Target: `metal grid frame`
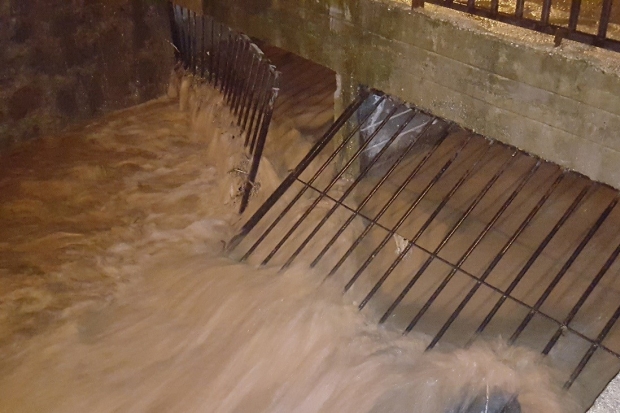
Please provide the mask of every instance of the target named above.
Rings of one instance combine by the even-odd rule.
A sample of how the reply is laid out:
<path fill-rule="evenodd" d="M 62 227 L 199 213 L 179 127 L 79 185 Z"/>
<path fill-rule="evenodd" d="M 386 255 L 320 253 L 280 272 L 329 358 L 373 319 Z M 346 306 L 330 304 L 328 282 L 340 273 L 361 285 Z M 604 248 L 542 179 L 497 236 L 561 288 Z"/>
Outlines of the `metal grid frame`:
<path fill-rule="evenodd" d="M 434 262 L 440 262 L 451 269 L 404 329 L 403 335 L 410 333 L 456 275 L 468 277 L 474 283 L 430 341 L 427 349 L 432 349 L 439 343 L 481 287 L 494 291 L 498 297 L 491 309 L 471 335 L 468 345 L 483 333 L 505 303 L 511 302 L 526 311 L 517 328 L 510 332 L 508 344 L 515 344 L 536 315 L 554 324 L 553 333 L 541 353 L 548 356 L 564 335 L 571 334 L 587 344 L 587 349 L 565 378 L 564 389 L 571 388 L 593 356 L 598 351 L 608 354 L 618 363 L 613 375 L 620 371 L 620 352 L 605 342 L 620 316 L 620 305 L 608 318 L 603 328 L 594 336 L 571 324 L 620 255 L 619 243 L 597 270 L 585 275 L 591 280 L 564 317 L 560 318 L 546 312 L 543 307 L 557 286 L 606 222 L 617 205 L 620 195 L 613 189 L 575 173 L 555 166 L 549 180 L 537 195 L 537 201 L 480 275 L 467 271 L 462 265 L 496 225 L 524 189 L 543 168 L 552 164 L 499 142 L 487 140 L 489 146 L 472 161 L 467 169 L 443 196 L 416 234 L 409 239 L 393 261 L 384 271 L 358 305 L 360 310 L 365 308 L 394 270 L 413 248 L 423 252 L 429 257 L 411 276 L 409 281 L 378 321 L 384 323 Z M 401 228 L 427 194 L 443 177 L 470 143 L 484 138 L 469 132 L 425 186 L 394 225 L 386 226 L 380 218 L 411 181 L 417 179 L 420 171 L 453 131 L 462 129 L 376 91 L 362 89 L 358 97 L 335 122 L 330 129 L 315 145 L 308 154 L 246 223 L 228 245 L 228 250 L 244 261 L 257 254 L 260 246 L 267 248 L 259 259 L 260 265 L 269 264 L 285 245 L 295 244 L 294 252 L 281 257 L 282 270 L 288 268 L 313 239 L 319 244 L 320 253 L 311 252 L 310 267 L 317 267 L 334 243 L 354 219 L 361 219 L 368 224 L 328 273 L 327 277 L 333 276 L 372 228 L 381 228 L 386 234 L 344 285 L 344 294 L 354 285 L 389 241 Z M 561 229 L 569 225 L 571 218 L 588 197 L 601 190 L 613 193 L 606 205 L 567 256 L 562 258 L 563 264 L 532 304 L 516 297 L 514 291 Z M 547 207 L 548 201 L 569 178 L 577 180 L 581 188 L 568 207 L 555 215 L 555 223 L 533 250 L 520 270 L 507 287 L 501 288 L 488 281 L 489 276 L 538 214 Z M 502 176 L 513 167 L 517 159 L 531 160 L 526 172 L 521 175 L 508 196 L 458 259 L 450 260 L 440 255 L 442 250 Z M 486 179 L 486 184 L 474 195 L 433 251 L 416 242 L 454 195 L 465 188 L 469 179 L 489 160 L 489 152 L 492 147 L 499 147 L 509 155 L 507 161 Z M 330 164 L 334 166 L 351 145 L 368 116 L 358 121 L 355 127 L 350 126 L 360 108 L 371 96 L 380 96 L 373 109 L 377 110 L 378 102 L 390 99 L 409 111 L 409 115 L 402 121 L 403 112 L 389 111 L 371 134 L 338 170 L 323 189 L 315 182 Z M 432 119 L 399 155 L 363 199 L 354 207 L 344 201 L 386 152 L 387 148 L 401 135 L 409 122 L 421 113 Z M 424 155 L 379 211 L 373 217 L 362 211 L 410 152 L 420 146 L 421 138 L 434 126 L 436 137 L 434 143 L 423 150 Z M 401 122 L 384 147 L 357 175 L 340 197 L 334 197 L 329 191 L 359 158 L 369 143 L 395 116 L 401 116 Z M 338 208 L 351 214 L 330 239 L 317 240 L 316 234 Z M 333 204 L 308 235 L 299 236 L 298 229 L 323 198 Z M 286 231 L 278 226 L 284 217 L 294 209 L 296 203 L 310 192 L 317 196 Z M 340 141 L 310 179 L 301 176 L 312 163 L 325 159 L 318 157 L 331 143 Z M 295 184 L 301 187 L 275 215 L 269 215 L 271 210 Z M 271 219 L 252 234 L 266 216 Z M 611 376 L 596 391 L 598 396 Z"/>
<path fill-rule="evenodd" d="M 452 0 L 412 0 L 412 8 L 423 7 L 425 2 L 460 11 L 466 13 L 480 16 L 556 36 L 555 42 L 558 46 L 563 38 L 615 51 L 620 53 L 620 41 L 609 37 L 608 32 L 613 4 L 613 0 L 602 0 L 600 15 L 597 26 L 596 35 L 577 30 L 581 9 L 582 0 L 571 0 L 569 20 L 566 25 L 551 24 L 550 19 L 552 0 L 541 0 L 542 6 L 539 20 L 524 17 L 526 1 L 522 0 L 509 1 L 514 5 L 514 13 L 503 13 L 499 11 L 500 0 L 491 0 L 489 8 L 476 6 L 476 0 L 469 0 L 465 3 Z"/>
<path fill-rule="evenodd" d="M 172 41 L 175 51 L 175 58 L 184 69 L 206 81 L 221 92 L 239 126 L 245 134 L 244 146 L 249 150 L 252 160 L 243 191 L 240 207 L 240 214 L 246 209 L 254 186 L 260 162 L 279 89 L 280 74 L 249 37 L 235 31 L 207 15 L 203 15 L 170 1 L 168 4 Z"/>

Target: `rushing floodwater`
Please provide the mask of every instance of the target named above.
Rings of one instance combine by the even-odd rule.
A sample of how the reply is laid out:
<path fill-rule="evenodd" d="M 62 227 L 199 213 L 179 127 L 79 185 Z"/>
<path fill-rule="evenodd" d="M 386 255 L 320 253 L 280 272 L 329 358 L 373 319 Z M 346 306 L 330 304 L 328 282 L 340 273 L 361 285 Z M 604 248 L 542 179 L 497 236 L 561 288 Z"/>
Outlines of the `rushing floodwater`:
<path fill-rule="evenodd" d="M 216 127 L 226 122 L 218 117 L 219 105 L 192 128 L 189 116 L 172 101 L 161 100 L 111 116 L 63 137 L 35 142 L 4 156 L 0 171 L 0 295 L 0 412 L 380 412 L 477 413 L 485 411 L 485 395 L 495 395 L 490 402 L 516 393 L 523 412 L 567 412 L 576 407 L 555 392 L 551 374 L 542 366 L 537 355 L 498 343 L 445 353 L 423 353 L 425 342 L 372 324 L 317 274 L 295 268 L 281 275 L 268 268 L 260 271 L 222 256 L 223 247 L 239 223 L 235 204 L 239 179 L 233 168 L 245 166 L 232 133 Z M 276 184 L 263 170 L 261 196 Z M 466 410 L 469 403 L 479 403 L 479 410 Z"/>

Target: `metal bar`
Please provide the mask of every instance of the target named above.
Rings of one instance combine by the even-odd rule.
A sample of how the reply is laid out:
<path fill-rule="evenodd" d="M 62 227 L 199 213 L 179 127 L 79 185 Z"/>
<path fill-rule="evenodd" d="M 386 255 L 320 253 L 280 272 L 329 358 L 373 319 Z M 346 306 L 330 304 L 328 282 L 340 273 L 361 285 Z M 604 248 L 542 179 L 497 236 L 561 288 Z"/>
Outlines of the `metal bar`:
<path fill-rule="evenodd" d="M 247 122 L 249 118 L 250 111 L 254 100 L 254 95 L 258 84 L 260 80 L 261 69 L 264 67 L 261 64 L 262 56 L 258 55 L 254 55 L 253 58 L 256 62 L 254 72 L 253 72 L 250 85 L 245 97 L 242 103 L 241 110 L 239 114 L 238 124 L 244 132 L 246 130 Z M 243 143 L 246 147 L 250 138 L 246 136 L 246 141 Z"/>
<path fill-rule="evenodd" d="M 542 25 L 538 19 L 523 18 L 521 10 L 521 17 L 516 14 L 498 13 L 494 15 L 492 11 L 480 8 L 468 11 L 467 6 L 459 3 L 452 3 L 447 6 L 443 0 L 426 0 L 427 2 L 441 6 L 447 7 L 463 12 L 496 20 L 505 23 L 514 25 L 547 34 L 554 35 L 557 30 L 565 27 L 552 24 L 546 25 Z M 620 41 L 606 37 L 603 39 L 592 34 L 576 30 L 567 34 L 567 39 L 587 44 L 594 44 L 609 50 L 620 52 Z M 519 2 L 517 4 L 517 11 L 519 11 Z M 524 2 L 524 0 L 519 1 Z"/>
<path fill-rule="evenodd" d="M 207 71 L 207 54 L 208 56 L 208 82 L 222 93 L 224 101 L 236 117 L 239 125 L 243 122 L 243 128 L 246 133 L 245 145 L 251 144 L 250 152 L 253 157 L 241 202 L 241 210 L 245 210 L 258 170 L 258 164 L 261 157 L 279 90 L 279 73 L 262 58 L 262 52 L 253 44 L 247 36 L 242 35 L 204 15 L 198 15 L 195 11 L 168 3 L 168 9 L 172 35 L 179 58 L 186 70 L 190 70 L 193 74 L 204 78 Z M 255 76 L 251 79 L 255 59 L 257 69 L 262 68 L 261 77 Z M 245 131 L 246 123 L 249 119 L 249 128 Z M 210 47 L 206 46 L 209 38 Z M 252 86 L 253 90 L 248 90 Z"/>
<path fill-rule="evenodd" d="M 180 58 L 179 61 L 183 66 L 184 62 L 183 63 L 184 56 L 184 43 L 185 39 L 184 37 L 183 18 L 182 9 L 178 6 L 173 6 L 174 18 L 174 23 L 177 29 L 178 37 L 178 49 Z"/>
<path fill-rule="evenodd" d="M 600 19 L 599 20 L 599 25 L 597 33 L 597 39 L 599 43 L 603 43 L 607 36 L 607 32 L 610 18 L 612 9 L 613 0 L 603 0 Z"/>
<path fill-rule="evenodd" d="M 598 336 L 595 342 L 592 343 L 580 361 L 577 366 L 573 371 L 570 377 L 564 385 L 564 389 L 569 389 L 577 378 L 581 373 L 590 359 L 598 348 L 605 348 L 601 344 L 607 336 L 611 329 L 614 325 L 620 316 L 620 305 L 612 316 L 608 321 L 601 332 Z"/>
<path fill-rule="evenodd" d="M 185 41 L 185 69 L 190 69 L 191 65 L 191 58 L 192 54 L 191 47 L 190 21 L 190 13 L 188 9 L 184 9 L 184 16 L 183 20 L 184 32 L 186 38 Z"/>
<path fill-rule="evenodd" d="M 216 78 L 213 86 L 221 91 L 223 83 L 223 76 L 225 72 L 226 61 L 227 41 L 227 27 L 223 24 L 219 22 L 218 52 L 218 58 L 215 76 Z"/>
<path fill-rule="evenodd" d="M 217 87 L 219 81 L 219 77 L 221 62 L 221 56 L 222 30 L 222 24 L 214 20 L 214 30 L 215 34 L 214 39 L 214 51 L 215 49 L 213 79 L 210 83 L 215 87 Z"/>
<path fill-rule="evenodd" d="M 323 198 L 328 191 L 333 187 L 355 161 L 376 135 L 392 118 L 400 106 L 394 106 L 366 142 L 358 148 L 354 154 L 333 178 L 326 187 L 320 194 L 296 221 L 293 225 L 263 261 L 260 265 L 266 265 L 273 257 L 290 237 L 299 227 L 303 221 L 314 209 Z M 349 135 L 346 141 L 349 141 L 361 127 L 363 123 L 359 123 Z"/>
<path fill-rule="evenodd" d="M 486 280 L 506 253 L 512 246 L 517 239 L 529 225 L 533 219 L 544 205 L 565 175 L 561 174 L 549 188 L 534 207 L 530 211 L 523 222 L 506 242 L 500 251 L 496 255 L 490 264 L 478 280 L 459 304 L 455 310 L 444 324 L 426 349 L 431 349 L 436 345 L 473 297 L 481 286 L 481 282 Z"/>
<path fill-rule="evenodd" d="M 619 199 L 616 196 L 609 204 L 588 232 L 557 274 L 537 301 L 526 317 L 512 335 L 509 341 L 510 345 L 514 343 L 527 326 L 536 313 L 532 310 L 539 310 L 540 308 L 571 266 L 600 227 L 616 205 Z"/>
<path fill-rule="evenodd" d="M 178 23 L 180 36 L 180 45 L 181 61 L 183 68 L 187 68 L 187 43 L 186 45 L 187 40 L 185 22 L 185 10 L 179 6 L 176 6 L 177 14 L 176 19 Z"/>
<path fill-rule="evenodd" d="M 234 67 L 237 48 L 238 40 L 237 36 L 231 39 L 229 36 L 229 41 L 225 48 L 226 62 L 223 75 L 221 92 L 223 97 L 224 102 L 227 103 L 227 98 L 229 91 L 231 78 L 234 72 Z"/>
<path fill-rule="evenodd" d="M 450 230 L 444 237 L 440 243 L 422 266 L 382 316 L 379 322 L 381 324 L 385 322 L 415 284 L 427 268 L 438 255 L 444 247 L 481 201 L 486 194 L 501 176 L 515 161 L 518 150 L 515 150 L 511 155 L 510 160 L 504 163 L 487 183 L 470 204 Z M 427 301 L 412 320 L 405 331 L 409 331 L 414 328 L 418 321 L 428 309 L 436 297 L 430 297 L 433 299 Z"/>
<path fill-rule="evenodd" d="M 249 219 L 243 226 L 237 235 L 235 235 L 227 245 L 227 250 L 231 251 L 238 246 L 238 245 L 260 221 L 290 187 L 301 174 L 328 144 L 348 119 L 361 105 L 366 99 L 368 95 L 368 91 L 361 91 L 354 102 L 346 108 L 342 115 L 331 125 L 329 130 L 325 133 L 321 139 L 317 141 L 307 154 L 299 163 L 295 168 L 282 182 L 278 187 Z M 275 226 L 284 215 L 285 211 L 271 224 L 271 229 L 266 230 L 255 244 L 244 256 L 241 261 L 245 260 Z M 289 209 L 293 206 L 289 203 Z"/>
<path fill-rule="evenodd" d="M 285 263 L 282 267 L 282 270 L 288 268 L 299 254 L 333 214 L 340 204 L 342 203 L 361 181 L 391 145 L 401 134 L 405 128 L 418 113 L 412 109 L 408 109 L 413 114 L 404 121 L 381 149 L 378 154 L 374 156 L 371 162 L 367 164 L 354 181 L 340 197 L 338 200 L 324 216 L 311 232 Z M 378 127 L 366 141 L 369 144 L 382 127 Z M 363 146 L 360 148 L 360 152 L 367 147 Z M 401 106 L 393 108 L 395 110 Z"/>
<path fill-rule="evenodd" d="M 239 47 L 237 60 L 235 66 L 235 73 L 228 99 L 228 104 L 232 111 L 240 93 L 243 85 L 247 77 L 247 73 L 251 62 L 248 58 L 250 54 L 249 47 L 250 39 L 245 36 L 239 35 Z"/>
<path fill-rule="evenodd" d="M 515 17 L 518 19 L 523 19 L 524 7 L 525 0 L 517 0 L 515 10 Z"/>
<path fill-rule="evenodd" d="M 490 12 L 490 16 L 492 17 L 496 17 L 498 15 L 499 7 L 499 0 L 491 0 Z"/>
<path fill-rule="evenodd" d="M 216 62 L 217 51 L 216 50 L 217 46 L 216 37 L 216 23 L 214 19 L 210 18 L 210 27 L 211 31 L 209 55 L 209 76 L 208 80 L 210 84 L 213 84 L 215 78 Z"/>
<path fill-rule="evenodd" d="M 446 194 L 441 201 L 430 215 L 411 240 L 408 240 L 407 244 L 388 268 L 361 302 L 358 307 L 361 311 L 368 302 L 376 293 L 395 269 L 406 256 L 411 249 L 416 243 L 419 238 L 426 230 L 449 201 L 458 190 L 478 169 L 479 164 L 489 151 L 495 142 L 491 141 L 488 146 L 473 164 L 459 179 Z M 414 281 L 410 282 L 411 286 L 418 280 L 415 276 Z M 423 273 L 418 271 L 420 275 Z"/>
<path fill-rule="evenodd" d="M 488 325 L 499 310 L 507 298 L 517 286 L 525 275 L 536 261 L 540 255 L 559 230 L 572 215 L 575 211 L 577 207 L 581 202 L 589 188 L 584 188 L 580 193 L 573 201 L 536 249 L 511 283 L 507 289 L 498 300 L 491 311 L 487 315 L 475 332 L 475 336 L 479 335 Z"/>
<path fill-rule="evenodd" d="M 246 140 L 245 138 L 244 146 L 248 146 L 252 137 L 253 127 L 256 120 L 257 112 L 265 91 L 264 87 L 265 81 L 268 76 L 269 68 L 268 64 L 263 60 L 261 63 L 261 68 L 260 77 L 257 79 L 257 83 L 255 85 L 255 93 L 253 94 L 253 98 L 251 102 L 251 111 L 249 108 L 247 115 L 249 115 L 249 119 L 247 118 L 243 120 L 249 120 L 249 125 L 247 129 Z M 245 130 L 245 122 L 242 128 Z"/>
<path fill-rule="evenodd" d="M 454 270 L 459 272 L 473 280 L 478 281 L 478 277 L 457 266 L 441 256 L 435 258 Z M 572 333 L 578 337 L 588 342 L 592 342 L 592 339 L 575 329 L 567 325 L 566 330 Z M 540 316 L 558 325 L 561 325 L 561 321 L 539 310 L 533 310 Z M 508 298 L 515 303 L 521 306 L 529 309 L 533 309 L 532 306 L 513 296 L 509 296 Z M 620 353 L 617 352 L 601 344 L 599 347 L 611 355 L 619 359 L 620 359 Z M 486 281 L 482 281 L 483 285 L 493 291 L 502 294 L 502 290 Z M 322 192 L 321 190 L 298 179 L 295 179 L 301 184 L 318 193 Z M 426 254 L 430 255 L 433 252 L 419 245 L 414 245 L 414 247 Z M 372 218 L 360 212 L 358 216 L 372 223 Z M 378 222 L 373 223 L 385 231 L 391 230 L 389 228 Z M 350 212 L 355 213 L 355 210 L 345 204 L 341 206 Z M 337 201 L 328 194 L 325 197 L 334 202 Z"/>
<path fill-rule="evenodd" d="M 543 355 L 547 355 L 555 345 L 561 336 L 564 330 L 564 327 L 570 324 L 585 302 L 620 254 L 620 243 L 606 261 L 592 281 L 583 293 L 568 315 L 563 321 L 562 325 L 557 329 L 554 335 L 548 343 L 543 351 Z"/>
<path fill-rule="evenodd" d="M 233 238 L 231 249 L 235 247 L 251 230 L 273 206 L 278 199 L 292 184 L 327 145 L 348 119 L 361 105 L 366 98 L 368 92 L 362 91 L 358 97 L 330 127 L 330 128 L 324 135 L 312 148 L 306 156 L 287 177 L 267 200 L 244 226 L 238 235 Z M 245 260 L 273 229 L 308 188 L 304 187 L 264 232 L 254 244 L 246 253 L 241 260 Z M 314 175 L 309 182 L 314 182 L 325 169 L 329 163 L 345 146 L 345 142 L 343 142 L 324 163 Z"/>
<path fill-rule="evenodd" d="M 226 49 L 230 54 L 229 58 L 229 62 L 225 76 L 224 84 L 223 89 L 223 94 L 224 100 L 228 105 L 233 82 L 234 83 L 236 75 L 240 45 L 241 40 L 239 36 L 235 36 L 232 41 L 232 46 Z"/>
<path fill-rule="evenodd" d="M 242 58 L 239 67 L 240 72 L 234 87 L 232 99 L 230 103 L 231 111 L 235 117 L 238 113 L 237 111 L 239 102 L 243 93 L 247 86 L 252 66 L 252 54 L 250 51 L 250 39 L 244 36 L 243 39 Z"/>
<path fill-rule="evenodd" d="M 168 2 L 168 14 L 171 34 L 172 42 L 174 50 L 175 61 L 179 61 L 181 56 L 180 49 L 181 48 L 180 41 L 178 26 L 176 20 L 175 7 L 172 2 Z"/>
<path fill-rule="evenodd" d="M 231 29 L 224 25 L 225 41 L 221 52 L 222 60 L 222 64 L 221 68 L 219 89 L 221 93 L 224 93 L 227 79 L 230 67 L 232 60 L 231 51 L 234 47 L 234 43 L 231 46 L 231 41 L 234 42 L 233 38 Z"/>
<path fill-rule="evenodd" d="M 568 26 L 569 31 L 575 31 L 577 27 L 580 10 L 581 4 L 581 0 L 572 0 L 571 4 L 569 21 Z"/>
<path fill-rule="evenodd" d="M 260 161 L 266 140 L 267 135 L 270 122 L 273 112 L 274 105 L 279 92 L 279 79 L 280 73 L 275 70 L 271 90 L 271 95 L 268 102 L 265 118 L 261 126 L 260 134 L 257 141 L 257 145 L 253 154 L 253 159 L 244 191 L 240 207 L 240 213 L 243 213 L 248 204 L 250 195 L 253 189 L 257 174 Z"/>
<path fill-rule="evenodd" d="M 238 118 L 236 123 L 240 124 L 241 116 L 240 106 L 247 95 L 252 84 L 252 75 L 255 68 L 255 62 L 258 56 L 253 53 L 253 51 L 251 39 L 246 37 L 245 40 L 246 43 L 245 48 L 245 56 L 243 77 L 239 87 L 239 91 L 237 97 L 232 103 L 233 112 Z"/>
<path fill-rule="evenodd" d="M 188 23 L 190 28 L 190 40 L 191 38 L 190 45 L 191 52 L 190 63 L 190 69 L 193 74 L 196 74 L 197 47 L 196 42 L 197 42 L 196 27 L 196 13 L 192 11 L 189 16 L 190 18 Z"/>
<path fill-rule="evenodd" d="M 200 16 L 201 26 L 201 66 L 200 75 L 204 80 L 206 69 L 207 51 L 205 46 L 206 42 L 206 17 L 203 15 Z"/>
<path fill-rule="evenodd" d="M 427 132 L 433 124 L 436 118 L 433 118 L 424 126 L 417 139 L 413 140 L 399 156 L 387 171 L 356 208 L 353 215 L 351 215 L 332 237 L 311 263 L 310 268 L 315 267 L 325 254 L 333 245 L 337 239 L 357 216 L 378 190 L 389 178 L 396 169 L 411 151 L 415 146 L 415 145 Z M 438 146 L 434 146 L 435 149 Z"/>
<path fill-rule="evenodd" d="M 221 91 L 223 86 L 223 78 L 226 71 L 227 53 L 229 33 L 229 29 L 224 25 L 220 23 L 220 36 L 218 44 L 218 65 L 216 75 L 217 82 L 213 85 Z"/>
<path fill-rule="evenodd" d="M 252 117 L 248 133 L 252 132 L 249 145 L 251 154 L 254 150 L 259 129 L 264 117 L 266 104 L 268 100 L 269 92 L 269 85 L 273 76 L 271 67 L 266 60 L 265 62 L 266 68 L 266 74 L 264 80 L 260 86 L 260 92 L 258 96 L 256 110 L 256 117 Z M 256 121 L 253 128 L 252 121 Z"/>
<path fill-rule="evenodd" d="M 195 69 L 195 73 L 197 76 L 201 76 L 201 65 L 203 58 L 201 43 L 202 35 L 203 37 L 202 28 L 202 16 L 194 12 L 194 45 L 195 57 L 194 61 Z"/>
<path fill-rule="evenodd" d="M 250 152 L 254 153 L 262 126 L 266 119 L 267 113 L 269 109 L 269 98 L 271 91 L 272 86 L 268 86 L 265 95 L 263 102 L 260 109 L 257 123 L 253 138 L 250 147 Z M 280 73 L 275 71 L 275 66 L 270 66 L 268 73 L 268 80 L 265 85 L 271 85 L 275 84 L 276 80 L 276 74 L 279 79 Z M 270 110 L 273 112 L 273 106 Z M 279 93 L 279 86 L 278 91 Z"/>
<path fill-rule="evenodd" d="M 545 26 L 549 25 L 549 20 L 552 2 L 552 0 L 543 0 L 542 8 L 541 13 L 541 24 Z"/>
<path fill-rule="evenodd" d="M 426 154 L 423 158 L 409 175 L 403 183 L 398 187 L 396 191 L 384 205 L 374 218 L 370 218 L 370 223 L 341 257 L 328 274 L 327 277 L 334 275 L 336 271 L 337 271 L 370 231 L 374 225 L 378 224 L 378 221 L 411 181 L 416 177 L 418 173 L 449 134 L 447 129 L 435 143 L 435 145 Z"/>
<path fill-rule="evenodd" d="M 262 86 L 265 90 L 259 107 L 257 120 L 255 129 L 251 140 L 250 147 L 250 152 L 253 153 L 255 149 L 259 131 L 263 122 L 265 121 L 271 86 L 267 86 L 275 82 L 276 71 L 274 66 L 270 65 L 268 61 L 266 61 L 268 66 L 267 73 L 267 79 Z M 278 72 L 278 78 L 280 75 Z M 273 111 L 273 108 L 270 110 Z"/>
<path fill-rule="evenodd" d="M 412 330 L 417 322 L 429 308 L 451 280 L 456 272 L 467 259 L 478 245 L 507 209 L 512 203 L 516 197 L 533 176 L 541 165 L 541 161 L 539 159 L 521 179 L 516 187 L 500 208 L 479 234 L 474 241 L 462 255 L 453 267 L 449 274 L 443 279 L 441 284 L 436 289 L 425 305 L 414 318 L 404 331 L 404 335 Z"/>
<path fill-rule="evenodd" d="M 486 194 L 507 168 L 512 165 L 519 150 L 515 150 L 511 155 L 510 160 L 503 164 L 478 194 L 444 237 L 426 261 L 420 268 L 394 301 L 384 313 L 379 321 L 379 325 L 385 322 L 408 293 L 427 268 L 438 255 L 445 246 Z M 426 311 L 423 306 L 422 313 Z M 428 302 L 425 305 L 431 306 Z M 421 317 L 420 312 L 417 316 Z"/>
<path fill-rule="evenodd" d="M 246 68 L 244 59 L 245 57 L 245 45 L 246 47 L 245 39 L 241 35 L 237 35 L 236 38 L 237 49 L 236 52 L 236 56 L 233 63 L 228 93 L 225 97 L 227 103 L 229 107 L 232 107 L 232 102 L 238 87 L 239 82 L 243 75 L 243 73 Z"/>
<path fill-rule="evenodd" d="M 479 281 L 478 277 L 457 266 L 443 257 L 437 255 L 436 259 L 454 270 L 459 272 L 475 281 Z M 372 218 L 362 213 L 358 213 L 361 218 L 372 223 L 385 231 L 391 230 L 379 222 L 373 222 Z M 566 330 L 574 334 L 585 341 L 592 342 L 589 337 L 567 325 Z M 561 321 L 539 310 L 534 310 L 540 316 L 560 326 Z M 522 300 L 512 296 L 507 297 L 515 303 L 521 306 L 530 309 L 534 308 Z M 502 294 L 505 292 L 486 281 L 480 281 L 484 286 L 497 293 Z M 601 344 L 599 347 L 616 358 L 620 359 L 620 354 Z M 297 178 L 296 180 L 301 184 L 318 193 L 322 192 L 321 190 Z M 420 245 L 414 245 L 414 247 L 426 254 L 430 255 L 433 253 Z M 352 213 L 356 213 L 356 210 L 343 203 L 342 207 Z M 331 201 L 335 202 L 337 201 L 328 194 L 325 196 Z"/>
<path fill-rule="evenodd" d="M 348 291 L 363 272 L 370 264 L 383 247 L 385 246 L 406 220 L 421 201 L 441 178 L 471 140 L 471 135 L 469 135 L 446 162 L 418 196 L 414 202 L 409 206 L 405 212 L 376 248 L 373 251 L 351 278 L 345 286 L 344 291 Z"/>
<path fill-rule="evenodd" d="M 257 60 L 257 56 L 253 54 L 249 44 L 247 53 L 248 57 L 247 72 L 244 77 L 240 92 L 237 100 L 233 101 L 232 110 L 233 114 L 237 117 L 237 125 L 241 126 L 241 121 L 243 117 L 243 112 L 245 108 L 245 103 L 254 83 L 254 78 L 253 76 L 256 70 L 256 66 L 255 61 Z"/>

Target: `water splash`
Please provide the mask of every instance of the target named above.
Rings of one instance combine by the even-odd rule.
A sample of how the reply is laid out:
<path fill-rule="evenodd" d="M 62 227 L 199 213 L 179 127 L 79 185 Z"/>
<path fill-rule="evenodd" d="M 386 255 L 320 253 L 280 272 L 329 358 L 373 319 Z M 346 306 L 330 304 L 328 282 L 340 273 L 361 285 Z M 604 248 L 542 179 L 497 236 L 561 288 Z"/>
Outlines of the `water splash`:
<path fill-rule="evenodd" d="M 472 412 L 481 395 L 486 409 L 495 394 L 517 395 L 522 412 L 565 412 L 575 408 L 555 388 L 552 372 L 544 367 L 539 356 L 526 350 L 495 343 L 460 349 L 423 353 L 429 337 L 402 335 L 371 322 L 318 274 L 295 267 L 280 275 L 273 268 L 257 269 L 219 256 L 239 220 L 234 209 L 236 177 L 228 172 L 244 158 L 215 96 L 207 92 L 182 99 L 191 111 L 179 112 L 173 102 L 164 100 L 114 115 L 64 138 L 37 143 L 14 156 L 2 181 L 2 251 L 5 284 L 2 291 L 3 359 L 0 366 L 0 411 L 21 412 L 396 412 Z M 265 161 L 259 179 L 262 183 L 261 196 L 277 183 L 277 175 Z M 15 334 L 26 323 L 34 329 L 17 341 Z M 37 314 L 52 314 L 52 321 Z"/>

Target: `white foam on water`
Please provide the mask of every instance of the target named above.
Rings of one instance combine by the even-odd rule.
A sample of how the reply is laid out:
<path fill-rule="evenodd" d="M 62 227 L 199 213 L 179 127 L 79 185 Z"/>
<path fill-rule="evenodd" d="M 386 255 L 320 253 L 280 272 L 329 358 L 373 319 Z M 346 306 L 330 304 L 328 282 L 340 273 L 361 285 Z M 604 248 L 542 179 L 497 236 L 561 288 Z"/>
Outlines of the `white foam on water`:
<path fill-rule="evenodd" d="M 60 283 L 82 282 L 81 274 L 95 274 L 88 280 L 105 280 L 114 287 L 95 291 L 89 299 L 73 303 L 63 310 L 62 322 L 4 351 L 0 381 L 0 412 L 310 412 L 400 412 L 443 413 L 492 390 L 517 395 L 523 412 L 566 412 L 578 408 L 557 391 L 553 376 L 537 354 L 521 348 L 508 347 L 499 342 L 476 345 L 468 349 L 424 352 L 428 338 L 402 335 L 370 321 L 321 275 L 300 266 L 279 274 L 275 268 L 257 269 L 222 256 L 223 246 L 239 224 L 235 204 L 237 178 L 229 170 L 242 162 L 234 130 L 226 132 L 217 119 L 222 103 L 211 95 L 195 101 L 183 100 L 193 111 L 195 130 L 179 124 L 179 115 L 174 105 L 148 105 L 104 121 L 84 131 L 86 142 L 95 142 L 99 149 L 125 154 L 118 159 L 102 159 L 94 166 L 78 160 L 57 177 L 19 178 L 25 193 L 10 201 L 26 215 L 45 208 L 35 195 L 49 191 L 48 181 L 54 178 L 57 192 L 65 188 L 68 197 L 102 198 L 96 209 L 70 217 L 77 223 L 74 236 L 62 228 L 34 234 L 16 244 L 26 252 L 58 251 L 59 245 L 80 245 L 75 254 L 64 257 L 55 268 Z M 262 190 L 268 193 L 278 182 L 267 166 L 262 168 Z M 82 232 L 94 219 L 107 224 Z M 204 130 L 211 130 L 214 139 L 204 144 Z M 39 285 L 16 287 L 14 295 L 28 287 L 42 292 Z M 116 192 L 100 193 L 111 182 Z M 52 220 L 53 212 L 39 219 Z"/>

